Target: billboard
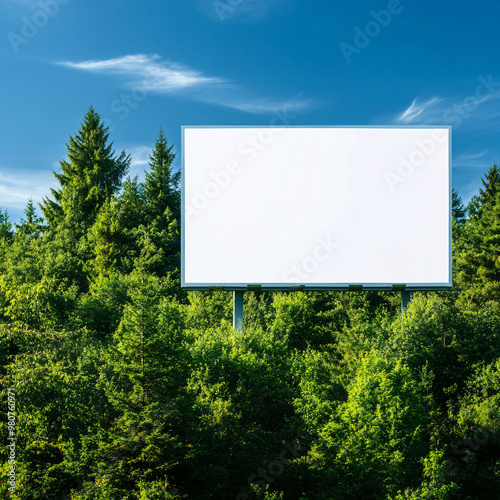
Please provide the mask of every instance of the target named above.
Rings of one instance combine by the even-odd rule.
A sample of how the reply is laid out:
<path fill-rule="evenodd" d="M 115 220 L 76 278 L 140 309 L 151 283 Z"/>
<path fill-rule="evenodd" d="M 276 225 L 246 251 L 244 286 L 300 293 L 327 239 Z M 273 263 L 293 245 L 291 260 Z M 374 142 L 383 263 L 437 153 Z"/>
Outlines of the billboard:
<path fill-rule="evenodd" d="M 404 127 L 212 127 L 189 126 L 182 129 L 182 286 L 191 289 L 223 288 L 229 290 L 243 290 L 256 286 L 265 289 L 308 289 L 312 290 L 345 289 L 444 289 L 451 286 L 451 128 L 446 126 Z"/>

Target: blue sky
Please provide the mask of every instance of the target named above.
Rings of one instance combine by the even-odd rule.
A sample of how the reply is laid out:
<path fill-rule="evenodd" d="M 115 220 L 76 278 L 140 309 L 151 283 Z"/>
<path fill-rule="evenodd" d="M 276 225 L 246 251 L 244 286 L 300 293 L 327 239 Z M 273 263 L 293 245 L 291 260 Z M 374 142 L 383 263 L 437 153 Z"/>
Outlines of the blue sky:
<path fill-rule="evenodd" d="M 0 140 L 0 208 L 8 210 L 13 220 L 18 221 L 29 197 L 39 202 L 56 185 L 52 172 L 66 156 L 66 142 L 77 130 L 89 105 L 93 105 L 109 125 L 116 152 L 124 149 L 133 156 L 131 174 L 142 174 L 161 125 L 169 142 L 180 152 L 181 125 L 410 125 L 433 124 L 453 126 L 453 183 L 465 201 L 477 191 L 481 177 L 494 162 L 500 161 L 500 38 L 498 32 L 500 5 L 497 0 L 479 2 L 414 0 L 359 0 L 355 2 L 286 0 L 4 0 L 0 4 Z"/>

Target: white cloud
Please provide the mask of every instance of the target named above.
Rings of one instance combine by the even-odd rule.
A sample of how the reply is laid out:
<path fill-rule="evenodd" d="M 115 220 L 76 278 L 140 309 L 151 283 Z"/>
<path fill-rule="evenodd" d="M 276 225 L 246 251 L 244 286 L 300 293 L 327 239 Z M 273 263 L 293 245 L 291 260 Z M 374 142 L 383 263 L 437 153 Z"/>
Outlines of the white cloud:
<path fill-rule="evenodd" d="M 487 153 L 487 151 L 483 151 L 478 153 L 464 153 L 457 156 L 452 162 L 453 167 L 466 168 L 475 168 L 480 167 L 484 169 L 487 167 L 487 164 L 485 156 Z"/>
<path fill-rule="evenodd" d="M 195 100 L 212 104 L 220 105 L 236 109 L 252 114 L 272 114 L 279 110 L 302 111 L 314 104 L 311 99 L 305 99 L 299 95 L 293 98 L 283 99 L 273 99 L 265 97 L 252 98 L 246 89 L 221 77 L 204 75 L 201 71 L 194 70 L 184 65 L 163 61 L 159 55 L 134 54 L 112 59 L 77 62 L 66 61 L 56 63 L 69 68 L 95 73 L 117 75 L 123 76 L 126 81 L 126 86 L 139 92 L 161 94 L 177 92 L 182 93 Z"/>
<path fill-rule="evenodd" d="M 267 18 L 273 10 L 286 7 L 288 8 L 293 4 L 293 0 L 275 0 L 271 1 L 267 0 L 199 0 L 199 7 L 212 19 L 221 22 L 236 19 L 243 21 L 252 22 Z"/>
<path fill-rule="evenodd" d="M 224 83 L 222 78 L 204 76 L 201 72 L 177 64 L 165 62 L 156 54 L 150 56 L 142 54 L 138 54 L 104 60 L 92 60 L 80 62 L 59 62 L 58 64 L 71 68 L 92 72 L 124 75 L 130 78 L 128 85 L 146 91 L 161 93 L 171 92 L 177 90 Z"/>
<path fill-rule="evenodd" d="M 463 187 L 459 194 L 462 199 L 464 206 L 467 206 L 473 196 L 477 195 L 481 184 L 479 180 L 473 180 L 475 181 L 470 181 L 465 185 Z"/>
<path fill-rule="evenodd" d="M 296 98 L 281 100 L 276 100 L 260 99 L 245 101 L 237 101 L 225 103 L 225 105 L 244 111 L 251 114 L 262 114 L 279 113 L 280 111 L 295 112 L 303 111 L 312 105 L 312 99 L 303 99 L 299 97 L 294 97 Z"/>
<path fill-rule="evenodd" d="M 480 111 L 481 112 L 471 113 L 467 120 L 467 127 L 472 130 L 482 131 L 487 130 L 492 133 L 496 133 L 500 132 L 500 95 L 495 95 L 491 97 L 491 102 Z"/>
<path fill-rule="evenodd" d="M 436 96 L 423 100 L 419 97 L 415 98 L 408 107 L 390 118 L 393 123 L 400 124 L 427 124 L 452 125 L 455 129 L 462 127 L 472 130 L 495 132 L 500 131 L 500 92 L 494 86 L 485 86 L 486 78 L 478 77 L 477 81 L 471 88 L 471 94 L 452 98 Z"/>
<path fill-rule="evenodd" d="M 14 220 L 19 220 L 19 216 L 23 211 L 29 199 L 32 198 L 35 204 L 41 202 L 43 197 L 51 194 L 50 187 L 56 187 L 57 182 L 51 171 L 25 171 L 13 168 L 9 168 L 0 173 L 0 208 L 4 210 L 7 209 L 12 216 Z M 7 171 L 12 172 L 16 174 L 8 174 Z M 41 210 L 38 210 L 39 215 Z"/>
<path fill-rule="evenodd" d="M 442 98 L 436 96 L 421 103 L 418 98 L 415 98 L 409 107 L 398 115 L 395 119 L 396 122 L 405 123 L 412 123 L 416 121 L 425 121 L 433 119 L 441 113 L 438 104 L 444 102 Z"/>
<path fill-rule="evenodd" d="M 126 148 L 127 153 L 131 154 L 131 161 L 129 174 L 131 178 L 133 178 L 138 175 L 139 181 L 143 181 L 145 176 L 144 172 L 149 169 L 149 157 L 153 150 L 153 146 L 145 145 L 137 145 Z"/>

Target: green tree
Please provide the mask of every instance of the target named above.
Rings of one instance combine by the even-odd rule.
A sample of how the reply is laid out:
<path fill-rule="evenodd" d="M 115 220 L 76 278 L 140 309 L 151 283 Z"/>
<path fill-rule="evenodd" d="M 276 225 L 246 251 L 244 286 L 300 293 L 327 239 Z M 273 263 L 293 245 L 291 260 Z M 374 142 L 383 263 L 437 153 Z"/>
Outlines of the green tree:
<path fill-rule="evenodd" d="M 133 203 L 137 206 L 144 209 L 144 215 L 140 224 L 135 231 L 135 240 L 140 250 L 139 261 L 136 265 L 145 266 L 149 271 L 159 276 L 170 276 L 178 281 L 180 277 L 180 194 L 179 190 L 180 172 L 173 173 L 172 164 L 176 154 L 172 152 L 173 146 L 168 146 L 166 138 L 161 128 L 149 161 L 150 171 L 146 173 L 145 180 L 140 189 L 134 183 L 129 183 L 125 199 L 129 206 Z M 143 197 L 143 204 L 139 203 L 139 196 Z"/>
<path fill-rule="evenodd" d="M 357 499 L 361 498 L 384 499 L 387 495 L 394 494 L 404 485 L 412 482 L 419 474 L 418 461 L 427 449 L 422 436 L 426 421 L 423 401 L 407 367 L 398 361 L 386 361 L 373 351 L 364 358 L 354 380 L 349 384 L 347 401 L 338 407 L 337 416 L 322 428 L 316 452 L 321 460 L 328 464 L 324 476 L 332 493 L 321 498 Z"/>
<path fill-rule="evenodd" d="M 477 369 L 475 374 L 468 380 L 468 390 L 460 401 L 454 442 L 450 443 L 453 450 L 452 460 L 454 465 L 455 475 L 461 479 L 464 498 L 477 498 L 484 499 L 500 497 L 500 474 L 498 466 L 500 443 L 500 356 L 495 361 Z"/>
<path fill-rule="evenodd" d="M 180 346 L 180 329 L 183 322 L 181 318 L 179 308 L 176 303 L 165 297 L 165 291 L 169 288 L 168 280 L 149 275 L 136 269 L 128 278 L 128 302 L 124 305 L 122 318 L 114 336 L 114 351 L 116 355 L 116 372 L 120 377 L 123 392 L 122 401 L 128 400 L 130 406 L 141 407 L 151 402 L 165 386 L 165 381 L 175 365 L 174 360 Z"/>
<path fill-rule="evenodd" d="M 121 186 L 121 179 L 128 169 L 130 162 L 130 156 L 126 155 L 124 151 L 117 157 L 112 148 L 112 143 L 108 144 L 109 134 L 109 128 L 105 126 L 96 110 L 91 106 L 83 119 L 80 129 L 75 136 L 70 136 L 67 146 L 68 160 L 60 161 L 61 173 L 53 172 L 60 185 L 59 189 L 51 189 L 54 200 L 45 197 L 41 207 L 44 215 L 50 226 L 56 226 L 65 220 L 75 229 L 82 227 L 86 229 L 91 226 L 97 217 L 99 210 L 107 198 L 113 196 Z"/>
<path fill-rule="evenodd" d="M 182 357 L 180 333 L 182 324 L 179 307 L 164 297 L 164 280 L 135 270 L 128 278 L 128 302 L 124 305 L 122 319 L 109 345 L 110 360 L 102 369 L 102 383 L 117 414 L 116 420 L 95 439 L 89 436 L 87 442 L 95 459 L 95 485 L 104 485 L 110 494 L 110 498 L 138 498 L 133 492 L 140 487 L 145 490 L 154 489 L 154 483 L 170 481 L 170 468 L 178 461 L 179 445 L 172 429 L 178 416 L 178 411 L 172 399 L 179 393 L 183 382 L 177 370 Z M 85 485 L 88 496 L 77 496 L 77 498 L 92 498 L 93 485 Z M 165 491 L 173 494 L 175 489 L 169 487 Z"/>
<path fill-rule="evenodd" d="M 480 189 L 479 194 L 473 198 L 469 207 L 471 217 L 463 227 L 463 238 L 456 261 L 458 270 L 457 281 L 464 290 L 462 298 L 466 303 L 477 306 L 487 303 L 500 310 L 500 171 L 495 163 L 481 181 L 485 189 Z"/>
<path fill-rule="evenodd" d="M 497 195 L 500 191 L 500 169 L 495 162 L 481 180 L 483 187 L 479 189 L 478 195 L 473 196 L 468 206 L 468 212 L 470 217 L 478 217 L 484 209 L 491 205 L 496 203 L 497 199 Z"/>
<path fill-rule="evenodd" d="M 146 212 L 146 202 L 143 184 L 138 182 L 138 176 L 131 178 L 129 175 L 124 182 L 122 190 L 119 197 L 117 206 L 119 211 L 118 216 L 120 225 L 129 232 L 137 228 L 144 223 Z"/>
<path fill-rule="evenodd" d="M 168 145 L 167 140 L 161 127 L 156 140 L 154 149 L 150 157 L 149 165 L 151 172 L 147 172 L 144 183 L 144 195 L 147 201 L 147 205 L 148 217 L 150 221 L 158 217 L 163 217 L 168 208 L 175 219 L 179 220 L 180 216 L 180 194 L 179 190 L 180 174 L 180 170 L 174 173 L 172 168 L 172 164 L 176 156 L 172 151 L 173 145 Z"/>
<path fill-rule="evenodd" d="M 16 236 L 19 237 L 19 236 L 28 238 L 39 238 L 44 228 L 43 223 L 43 218 L 38 216 L 32 198 L 30 198 L 24 211 L 25 218 L 21 219 L 20 224 L 16 224 Z"/>
<path fill-rule="evenodd" d="M 85 263 L 85 268 L 93 278 L 102 275 L 106 276 L 119 268 L 122 258 L 126 251 L 126 240 L 124 232 L 119 223 L 116 204 L 108 199 L 105 201 L 98 214 L 95 222 L 88 232 L 88 240 L 90 245 L 93 249 L 93 256 Z"/>
<path fill-rule="evenodd" d="M 12 226 L 7 210 L 4 211 L 0 210 L 0 241 L 7 241 L 11 239 L 13 235 Z"/>
<path fill-rule="evenodd" d="M 457 190 L 453 187 L 452 194 L 452 216 L 455 221 L 459 224 L 463 224 L 467 214 L 467 211 L 463 204 L 462 198 L 459 195 Z"/>
<path fill-rule="evenodd" d="M 108 199 L 112 199 L 121 185 L 121 180 L 130 163 L 130 157 L 123 152 L 117 157 L 112 149 L 112 143 L 108 144 L 109 130 L 103 123 L 98 113 L 91 106 L 84 117 L 79 131 L 74 137 L 70 136 L 67 146 L 68 159 L 60 162 L 62 172 L 54 174 L 59 183 L 59 189 L 52 189 L 54 200 L 45 197 L 41 207 L 49 226 L 44 251 L 44 273 L 61 280 L 67 280 L 77 284 L 84 293 L 88 288 L 88 279 L 89 261 L 96 258 L 96 250 L 88 236 L 89 229 L 95 224 L 101 209 Z"/>

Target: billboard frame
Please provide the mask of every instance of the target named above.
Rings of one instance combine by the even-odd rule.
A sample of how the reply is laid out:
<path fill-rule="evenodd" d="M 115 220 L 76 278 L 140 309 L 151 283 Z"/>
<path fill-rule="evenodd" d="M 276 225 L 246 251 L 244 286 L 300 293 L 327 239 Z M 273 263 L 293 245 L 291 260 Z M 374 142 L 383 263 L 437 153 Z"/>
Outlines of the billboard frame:
<path fill-rule="evenodd" d="M 448 125 L 315 125 L 288 125 L 284 126 L 264 125 L 193 125 L 181 127 L 181 267 L 181 287 L 187 290 L 221 290 L 237 292 L 252 291 L 354 291 L 398 291 L 403 292 L 449 290 L 453 287 L 452 280 L 452 126 Z M 448 169 L 449 191 L 448 238 L 449 242 L 448 256 L 449 260 L 448 281 L 440 283 L 363 283 L 358 282 L 344 283 L 312 283 L 308 284 L 300 283 L 295 284 L 291 283 L 186 283 L 185 278 L 185 180 L 185 131 L 191 129 L 273 129 L 414 129 L 448 129 Z"/>

